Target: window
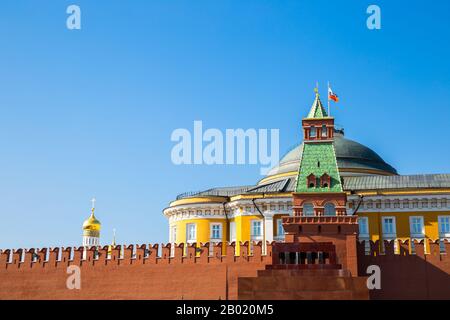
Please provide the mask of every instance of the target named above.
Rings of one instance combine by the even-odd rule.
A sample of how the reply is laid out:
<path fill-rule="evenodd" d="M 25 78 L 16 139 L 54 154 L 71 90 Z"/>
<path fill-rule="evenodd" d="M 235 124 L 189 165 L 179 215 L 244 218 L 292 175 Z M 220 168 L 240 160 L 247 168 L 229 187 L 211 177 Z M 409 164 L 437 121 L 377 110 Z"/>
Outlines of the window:
<path fill-rule="evenodd" d="M 438 219 L 438 224 L 440 243 L 440 252 L 443 253 L 449 253 L 447 252 L 446 251 L 444 239 L 450 240 L 450 216 L 439 216 Z"/>
<path fill-rule="evenodd" d="M 365 255 L 369 255 L 371 251 L 370 238 L 368 221 L 368 217 L 360 217 L 358 218 L 359 232 L 359 240 L 363 240 L 364 241 L 364 245 Z"/>
<path fill-rule="evenodd" d="M 321 182 L 321 186 L 324 188 L 326 188 L 330 187 L 331 183 L 331 177 L 326 173 L 325 173 L 321 176 L 320 180 Z"/>
<path fill-rule="evenodd" d="M 326 137 L 328 136 L 327 129 L 326 125 L 323 125 L 322 128 L 321 133 L 322 137 Z"/>
<path fill-rule="evenodd" d="M 314 208 L 312 204 L 310 203 L 305 203 L 303 206 L 303 215 L 306 216 L 314 216 Z"/>
<path fill-rule="evenodd" d="M 230 234 L 229 237 L 231 242 L 235 242 L 236 240 L 236 223 L 234 222 L 230 222 L 230 232 L 229 230 Z"/>
<path fill-rule="evenodd" d="M 310 137 L 316 137 L 317 133 L 316 127 L 312 126 L 310 129 Z"/>
<path fill-rule="evenodd" d="M 186 233 L 187 241 L 188 243 L 192 243 L 196 241 L 196 225 L 191 223 L 186 225 Z"/>
<path fill-rule="evenodd" d="M 439 216 L 438 219 L 439 228 L 439 232 L 440 238 L 450 238 L 450 216 Z"/>
<path fill-rule="evenodd" d="M 368 217 L 359 217 L 358 219 L 359 229 L 359 233 L 360 237 L 364 238 L 368 238 L 369 236 L 368 219 Z"/>
<path fill-rule="evenodd" d="M 395 219 L 394 217 L 383 217 L 382 220 L 382 224 L 383 238 L 387 239 L 392 238 L 396 238 L 396 234 Z"/>
<path fill-rule="evenodd" d="M 282 225 L 282 218 L 281 218 L 277 220 L 277 236 L 284 236 L 284 229 Z"/>
<path fill-rule="evenodd" d="M 324 215 L 327 216 L 335 216 L 336 214 L 335 205 L 332 203 L 326 203 L 324 207 Z"/>
<path fill-rule="evenodd" d="M 311 174 L 307 176 L 307 184 L 309 188 L 314 188 L 316 184 L 316 179 L 315 175 L 311 173 Z"/>
<path fill-rule="evenodd" d="M 262 236 L 262 222 L 259 220 L 252 220 L 251 225 L 251 236 L 252 240 L 259 240 Z"/>
<path fill-rule="evenodd" d="M 222 224 L 220 223 L 212 223 L 210 227 L 211 240 L 221 240 L 222 238 Z"/>
<path fill-rule="evenodd" d="M 393 241 L 394 247 L 394 252 L 397 253 L 399 252 L 399 248 L 398 241 L 397 241 L 395 217 L 382 217 L 382 237 L 384 240 Z M 382 252 L 386 251 L 385 250 L 384 242 L 382 240 Z"/>
<path fill-rule="evenodd" d="M 413 216 L 411 217 L 410 218 L 410 230 L 411 238 L 423 238 L 424 236 L 424 224 L 423 217 L 419 216 Z"/>

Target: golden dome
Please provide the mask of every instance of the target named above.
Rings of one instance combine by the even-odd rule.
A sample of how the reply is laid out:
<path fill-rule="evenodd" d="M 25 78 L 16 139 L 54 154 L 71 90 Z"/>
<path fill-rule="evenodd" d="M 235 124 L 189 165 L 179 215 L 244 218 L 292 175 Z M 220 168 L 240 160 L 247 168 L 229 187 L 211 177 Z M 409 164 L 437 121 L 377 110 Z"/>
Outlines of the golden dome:
<path fill-rule="evenodd" d="M 88 219 L 85 220 L 83 224 L 83 230 L 85 235 L 90 236 L 98 236 L 101 229 L 101 224 L 99 220 L 97 220 L 94 214 L 94 208 L 92 208 L 92 210 L 91 214 Z"/>

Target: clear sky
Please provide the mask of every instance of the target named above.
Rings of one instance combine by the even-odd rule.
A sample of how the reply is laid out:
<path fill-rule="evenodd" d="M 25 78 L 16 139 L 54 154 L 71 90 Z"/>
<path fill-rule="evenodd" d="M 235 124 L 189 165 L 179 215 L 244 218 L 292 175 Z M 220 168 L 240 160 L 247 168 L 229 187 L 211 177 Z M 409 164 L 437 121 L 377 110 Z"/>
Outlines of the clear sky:
<path fill-rule="evenodd" d="M 244 1 L 202 0 L 169 1 L 165 0 L 96 1 L 80 0 L 1 0 L 0 10 L 0 248 L 81 245 L 82 221 L 88 217 L 91 197 L 97 198 L 97 215 L 102 223 L 102 244 L 110 243 L 114 227 L 120 244 L 167 242 L 169 226 L 161 211 L 180 193 L 214 187 L 253 184 L 261 178 L 258 165 L 196 166 L 174 166 L 171 161 L 171 132 L 178 128 L 192 129 L 194 120 L 202 120 L 205 128 L 280 128 L 280 153 L 301 141 L 300 119 L 307 114 L 314 98 L 313 87 L 318 80 L 322 95 L 326 95 L 326 82 L 330 81 L 341 101 L 332 111 L 337 123 L 345 127 L 347 137 L 371 147 L 402 174 L 429 173 L 450 173 L 450 40 L 450 1 L 411 1 L 248 0 Z M 82 12 L 82 30 L 69 31 L 66 27 L 66 7 L 71 4 L 80 5 Z M 371 31 L 366 28 L 366 9 L 371 4 L 380 5 L 382 15 L 382 30 Z"/>

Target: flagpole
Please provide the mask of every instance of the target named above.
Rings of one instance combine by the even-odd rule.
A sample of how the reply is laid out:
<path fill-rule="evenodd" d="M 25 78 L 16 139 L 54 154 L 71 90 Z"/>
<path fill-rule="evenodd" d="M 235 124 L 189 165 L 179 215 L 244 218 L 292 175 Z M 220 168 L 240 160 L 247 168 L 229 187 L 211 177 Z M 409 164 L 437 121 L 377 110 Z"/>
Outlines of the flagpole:
<path fill-rule="evenodd" d="M 330 93 L 329 95 L 330 89 L 330 85 L 328 81 L 328 89 L 327 93 L 328 107 L 328 115 L 331 116 L 330 111 Z"/>

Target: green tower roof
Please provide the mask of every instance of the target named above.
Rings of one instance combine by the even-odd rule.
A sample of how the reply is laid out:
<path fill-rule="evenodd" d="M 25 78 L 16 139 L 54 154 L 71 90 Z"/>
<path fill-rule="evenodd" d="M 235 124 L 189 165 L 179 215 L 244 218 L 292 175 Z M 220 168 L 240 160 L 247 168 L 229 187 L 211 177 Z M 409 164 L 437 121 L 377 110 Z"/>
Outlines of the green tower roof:
<path fill-rule="evenodd" d="M 327 140 L 329 141 L 305 141 L 302 152 L 301 161 L 297 178 L 296 188 L 296 192 L 342 192 L 343 190 L 337 164 L 336 156 L 334 146 L 334 141 Z M 307 119 L 314 119 L 329 118 L 320 100 L 319 95 L 316 90 L 316 97 L 309 113 Z M 330 186 L 322 187 L 320 183 L 320 178 L 325 174 L 331 177 Z M 312 173 L 316 178 L 316 182 L 314 187 L 310 187 L 308 184 L 308 178 Z"/>
<path fill-rule="evenodd" d="M 324 107 L 323 106 L 319 96 L 320 95 L 316 93 L 316 97 L 314 101 L 310 111 L 307 117 L 308 119 L 315 118 L 323 118 L 328 117 L 328 115 Z"/>
<path fill-rule="evenodd" d="M 298 175 L 297 179 L 296 192 L 341 192 L 343 191 L 340 177 L 337 165 L 336 157 L 333 142 L 324 142 L 322 143 L 305 143 L 303 149 L 303 153 Z M 322 175 L 326 174 L 331 177 L 331 185 L 323 188 L 317 180 L 316 187 L 308 187 L 307 179 L 310 174 L 312 174 L 319 180 Z"/>

